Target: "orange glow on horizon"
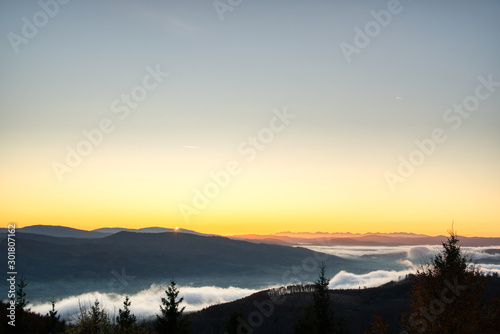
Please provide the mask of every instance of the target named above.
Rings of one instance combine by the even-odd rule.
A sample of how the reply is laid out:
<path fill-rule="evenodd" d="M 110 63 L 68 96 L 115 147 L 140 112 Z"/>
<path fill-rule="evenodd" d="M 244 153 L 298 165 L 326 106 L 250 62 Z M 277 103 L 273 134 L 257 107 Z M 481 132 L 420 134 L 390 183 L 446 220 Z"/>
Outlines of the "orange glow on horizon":
<path fill-rule="evenodd" d="M 184 224 L 182 228 L 206 234 L 213 234 L 225 236 L 251 234 L 267 235 L 281 232 L 306 233 L 350 233 L 354 234 L 377 233 L 406 233 L 423 234 L 431 236 L 446 235 L 451 226 L 451 221 L 430 222 L 426 224 L 419 224 L 415 221 L 411 221 L 404 226 L 396 222 L 376 223 L 359 222 L 355 223 L 342 223 L 337 220 L 333 223 L 323 220 L 319 220 L 314 224 L 306 223 L 300 217 L 285 219 L 287 223 L 274 223 L 260 219 L 258 223 L 252 223 L 250 218 L 235 224 L 233 219 L 221 219 L 213 223 L 204 222 Z M 107 224 L 103 222 L 95 222 L 91 225 L 87 224 L 67 224 L 63 222 L 53 221 L 40 224 L 28 224 L 16 223 L 17 228 L 34 225 L 59 225 L 84 230 L 92 230 L 105 227 L 119 227 L 137 229 L 149 227 L 160 227 L 169 228 L 179 232 L 180 227 L 174 223 L 168 223 L 152 220 L 150 224 L 129 221 L 122 224 L 117 223 Z M 455 222 L 455 229 L 459 235 L 483 237 L 500 237 L 500 232 L 496 229 L 498 224 L 482 224 L 483 229 L 478 229 L 474 222 L 468 224 Z"/>
<path fill-rule="evenodd" d="M 445 235 L 454 219 L 458 234 L 487 237 L 500 237 L 500 222 L 498 218 L 498 187 L 486 176 L 479 175 L 476 180 L 464 178 L 459 184 L 455 184 L 456 176 L 447 179 L 448 169 L 439 166 L 432 177 L 424 178 L 425 170 L 407 181 L 403 187 L 392 194 L 378 172 L 327 166 L 336 166 L 335 161 L 326 160 L 314 165 L 296 165 L 296 170 L 286 169 L 293 161 L 275 161 L 269 165 L 256 163 L 240 175 L 231 179 L 230 185 L 208 201 L 204 207 L 196 210 L 185 220 L 179 208 L 181 203 L 194 209 L 193 201 L 196 189 L 202 189 L 211 179 L 208 172 L 197 173 L 178 170 L 162 165 L 153 169 L 140 165 L 139 160 L 129 163 L 105 157 L 108 167 L 93 164 L 94 171 L 83 169 L 63 183 L 57 183 L 48 169 L 38 168 L 39 173 L 32 173 L 28 163 L 23 169 L 12 170 L 0 165 L 1 175 L 15 175 L 17 178 L 2 178 L 3 191 L 0 195 L 2 223 L 17 222 L 18 226 L 41 225 L 60 225 L 86 230 L 108 227 L 141 228 L 154 226 L 172 228 L 177 227 L 202 233 L 224 235 L 251 234 L 271 234 L 283 231 L 304 232 L 345 232 L 358 233 L 379 232 L 383 233 L 402 232 L 431 235 Z M 120 170 L 125 165 L 134 172 Z M 468 196 L 469 193 L 478 193 L 482 196 Z"/>

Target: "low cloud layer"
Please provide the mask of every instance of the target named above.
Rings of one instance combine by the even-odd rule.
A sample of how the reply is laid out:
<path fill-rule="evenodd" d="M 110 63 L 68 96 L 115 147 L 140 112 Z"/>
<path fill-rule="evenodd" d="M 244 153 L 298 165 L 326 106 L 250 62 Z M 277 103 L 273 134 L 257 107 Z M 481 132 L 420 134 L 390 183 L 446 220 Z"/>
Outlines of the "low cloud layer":
<path fill-rule="evenodd" d="M 398 271 L 393 271 L 379 270 L 364 274 L 359 275 L 347 272 L 342 270 L 337 274 L 330 280 L 329 287 L 333 289 L 355 289 L 367 287 L 376 287 L 392 281 L 398 281 L 405 278 L 406 274 L 414 273 L 414 271 L 409 269 L 408 270 Z"/>
<path fill-rule="evenodd" d="M 480 267 L 482 272 L 491 274 L 495 273 L 500 275 L 500 264 L 488 264 L 478 263 L 477 266 Z"/>
<path fill-rule="evenodd" d="M 428 262 L 428 260 L 434 256 L 439 251 L 439 247 L 435 246 L 436 247 L 430 246 L 415 246 L 417 247 L 412 247 L 408 250 L 407 255 L 408 260 L 412 261 L 414 263 L 423 263 Z"/>
<path fill-rule="evenodd" d="M 415 273 L 418 265 L 427 261 L 443 248 L 439 246 L 423 245 L 421 246 L 369 247 L 350 246 L 320 246 L 306 247 L 316 251 L 352 259 L 365 255 L 384 258 L 386 254 L 402 254 L 397 263 L 404 265 L 403 270 L 389 270 L 390 266 L 386 268 L 382 267 L 378 270 L 363 274 L 355 274 L 342 270 L 331 279 L 329 285 L 333 289 L 356 289 L 366 287 L 376 287 L 392 281 L 397 281 L 403 278 L 408 274 Z M 258 291 L 254 289 L 248 289 L 236 287 L 222 288 L 211 286 L 197 287 L 179 286 L 180 296 L 184 297 L 184 305 L 187 311 L 196 311 L 211 305 L 232 301 L 248 296 Z M 113 319 L 122 306 L 125 298 L 124 294 L 93 292 L 70 297 L 56 301 L 56 308 L 64 319 L 75 320 L 79 312 L 79 303 L 86 308 L 96 300 L 100 301 Z M 159 312 L 160 299 L 165 296 L 166 285 L 159 285 L 153 284 L 149 288 L 134 294 L 129 295 L 132 303 L 131 310 L 139 319 L 153 316 Z M 471 257 L 485 273 L 500 273 L 500 247 L 462 247 L 463 251 Z M 33 311 L 43 314 L 47 313 L 51 307 L 50 303 L 34 303 L 31 307 Z"/>
<path fill-rule="evenodd" d="M 238 287 L 221 288 L 213 286 L 195 287 L 187 287 L 179 286 L 180 292 L 179 296 L 185 298 L 182 306 L 186 306 L 186 311 L 197 311 L 211 305 L 233 301 L 250 295 L 260 290 L 237 288 Z M 122 306 L 126 294 L 92 292 L 66 298 L 56 301 L 56 308 L 63 319 L 75 321 L 80 311 L 80 305 L 87 309 L 97 299 L 110 315 L 113 320 Z M 366 274 L 358 275 L 344 271 L 340 272 L 331 279 L 329 286 L 334 289 L 356 289 L 360 287 L 376 287 L 391 281 L 397 281 L 403 278 L 408 274 L 415 271 L 411 269 L 400 271 L 377 270 Z M 130 294 L 131 305 L 130 310 L 141 320 L 159 314 L 159 306 L 161 302 L 161 298 L 165 296 L 166 285 L 153 284 L 151 287 L 135 294 Z M 51 308 L 51 303 L 34 303 L 31 307 L 32 311 L 45 315 Z"/>
<path fill-rule="evenodd" d="M 413 246 L 406 246 L 379 246 L 375 247 L 367 246 L 300 246 L 311 250 L 341 257 L 348 259 L 355 259 L 361 256 L 366 255 L 375 255 L 373 256 L 382 255 L 402 253 L 407 253 Z"/>
<path fill-rule="evenodd" d="M 433 257 L 442 250 L 442 246 L 432 245 L 404 245 L 400 246 L 317 246 L 302 246 L 302 247 L 327 254 L 342 257 L 348 259 L 356 259 L 363 255 L 374 256 L 382 256 L 390 254 L 401 254 L 401 261 L 411 261 L 412 264 L 416 265 L 428 262 Z M 486 247 L 462 247 L 464 254 L 471 257 L 475 261 L 488 260 L 500 263 L 500 246 L 490 246 Z"/>
<path fill-rule="evenodd" d="M 247 296 L 259 290 L 238 288 L 234 287 L 225 288 L 221 288 L 213 286 L 197 287 L 181 287 L 179 296 L 184 298 L 184 303 L 181 305 L 186 307 L 185 311 L 195 311 L 214 304 L 227 302 L 236 300 Z M 89 307 L 97 299 L 112 317 L 115 317 L 119 309 L 123 307 L 124 295 L 112 293 L 106 293 L 92 292 L 66 298 L 56 302 L 56 308 L 63 319 L 75 320 L 80 311 L 79 306 Z M 159 306 L 161 303 L 161 298 L 166 296 L 165 291 L 168 285 L 159 285 L 153 284 L 150 288 L 129 296 L 131 301 L 131 311 L 139 318 L 146 318 L 160 313 Z M 31 305 L 32 311 L 42 314 L 46 314 L 51 308 L 50 302 Z"/>

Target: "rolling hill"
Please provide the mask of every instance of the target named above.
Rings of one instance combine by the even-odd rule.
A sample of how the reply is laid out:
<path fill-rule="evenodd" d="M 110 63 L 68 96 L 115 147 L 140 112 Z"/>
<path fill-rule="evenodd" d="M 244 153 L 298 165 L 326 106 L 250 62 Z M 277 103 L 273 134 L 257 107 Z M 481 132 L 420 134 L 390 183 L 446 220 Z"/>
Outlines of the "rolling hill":
<path fill-rule="evenodd" d="M 335 256 L 328 256 L 304 248 L 249 242 L 217 236 L 202 236 L 186 233 L 175 232 L 157 233 L 140 233 L 123 231 L 105 237 L 91 238 L 65 238 L 20 232 L 16 232 L 17 272 L 33 285 L 42 287 L 33 292 L 42 294 L 56 283 L 59 289 L 67 290 L 66 295 L 95 290 L 105 292 L 119 288 L 120 292 L 135 291 L 149 287 L 153 282 L 166 282 L 173 278 L 186 284 L 250 287 L 257 288 L 266 285 L 283 283 L 285 272 L 318 263 L 318 259 L 323 259 L 330 271 L 330 275 L 346 269 L 359 273 L 373 270 L 376 264 L 368 260 L 353 261 Z M 301 281 L 313 280 L 317 268 L 313 268 L 308 272 L 300 272 Z M 6 238 L 1 238 L 0 248 L 6 252 Z M 134 278 L 120 285 L 121 276 Z"/>
<path fill-rule="evenodd" d="M 292 326 L 303 313 L 304 308 L 313 302 L 313 286 L 289 286 L 282 290 L 278 296 L 274 295 L 272 290 L 260 291 L 247 297 L 228 303 L 211 306 L 189 315 L 194 333 L 202 334 L 221 333 L 233 312 L 239 312 L 243 315 L 242 319 L 252 325 L 253 333 L 270 334 L 293 334 Z M 389 325 L 387 333 L 401 333 L 401 322 L 402 314 L 410 311 L 410 299 L 408 295 L 412 286 L 414 276 L 410 276 L 399 282 L 390 282 L 379 287 L 364 289 L 329 290 L 331 308 L 334 312 L 336 317 L 343 317 L 348 333 L 363 333 L 370 328 L 370 323 L 375 315 L 381 316 Z M 490 279 L 485 295 L 485 299 L 491 299 L 500 293 L 500 279 L 496 277 Z"/>

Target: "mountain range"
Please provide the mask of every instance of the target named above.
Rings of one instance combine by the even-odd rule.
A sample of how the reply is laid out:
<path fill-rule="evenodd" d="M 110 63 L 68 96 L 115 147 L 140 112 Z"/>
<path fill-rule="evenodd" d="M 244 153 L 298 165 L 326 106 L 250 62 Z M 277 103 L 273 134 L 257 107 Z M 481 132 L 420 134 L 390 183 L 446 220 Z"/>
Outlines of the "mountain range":
<path fill-rule="evenodd" d="M 100 228 L 89 231 L 62 226 L 46 225 L 33 225 L 28 227 L 17 228 L 16 231 L 19 232 L 43 235 L 55 237 L 59 237 L 80 238 L 84 239 L 103 238 L 119 232 L 128 231 L 126 232 L 147 233 L 181 232 L 183 233 L 187 233 L 199 235 L 206 235 L 194 231 L 183 229 L 178 229 L 158 227 L 151 227 L 135 229 L 117 227 L 111 228 Z M 0 233 L 6 233 L 8 229 L 4 228 L 0 228 Z"/>
<path fill-rule="evenodd" d="M 283 273 L 292 268 L 302 266 L 302 261 L 322 259 L 329 268 L 332 275 L 343 269 L 349 268 L 358 273 L 373 270 L 377 265 L 372 261 L 354 261 L 335 256 L 329 256 L 299 247 L 292 247 L 251 242 L 223 237 L 180 232 L 142 233 L 123 231 L 108 235 L 90 238 L 96 231 L 84 231 L 85 237 L 58 237 L 41 234 L 26 233 L 24 228 L 16 231 L 16 270 L 34 287 L 32 297 L 40 297 L 53 294 L 56 285 L 59 297 L 73 295 L 90 291 L 132 293 L 147 288 L 154 283 L 162 283 L 174 279 L 185 285 L 206 286 L 213 285 L 223 287 L 233 286 L 258 288 L 283 282 Z M 7 254 L 7 239 L 3 233 L 0 243 L 0 249 Z M 313 280 L 316 272 L 311 270 L 309 278 L 303 275 L 300 278 Z M 75 231 L 61 229 L 56 233 L 69 232 L 75 236 Z M 50 233 L 56 231 L 49 228 Z"/>
<path fill-rule="evenodd" d="M 207 286 L 252 288 L 257 289 L 274 285 L 314 282 L 319 262 L 325 262 L 328 276 L 333 277 L 341 271 L 361 275 L 378 270 L 395 271 L 408 270 L 408 264 L 404 261 L 407 255 L 404 250 L 385 254 L 359 256 L 354 259 L 321 253 L 300 246 L 318 245 L 327 246 L 341 245 L 347 246 L 422 245 L 441 244 L 447 237 L 404 234 L 389 234 L 343 235 L 319 233 L 310 234 L 285 232 L 269 235 L 244 235 L 228 237 L 204 234 L 189 230 L 155 227 L 140 229 L 108 228 L 86 231 L 60 226 L 45 226 L 39 225 L 16 229 L 16 270 L 32 287 L 32 298 L 51 297 L 57 289 L 58 298 L 92 291 L 126 293 L 134 293 L 150 287 L 154 283 L 164 283 L 174 279 L 184 286 Z M 474 246 L 500 245 L 500 238 L 471 238 L 461 237 L 462 244 Z M 7 230 L 0 231 L 0 249 L 7 255 Z M 493 256 L 497 248 L 488 250 Z"/>
<path fill-rule="evenodd" d="M 313 233 L 301 232 L 279 232 L 279 233 L 263 235 L 255 234 L 233 235 L 227 238 L 263 243 L 286 245 L 313 245 L 374 246 L 420 245 L 439 245 L 446 240 L 447 237 L 443 235 L 435 236 L 400 232 L 392 233 L 367 233 L 363 234 L 355 233 L 331 233 L 317 232 Z M 107 227 L 95 229 L 90 231 L 61 226 L 43 225 L 34 225 L 16 229 L 19 232 L 58 237 L 80 238 L 85 239 L 104 238 L 119 232 L 148 233 L 154 233 L 177 232 L 197 235 L 202 236 L 213 236 L 213 234 L 205 234 L 190 230 L 179 228 L 150 227 L 135 229 L 116 227 L 111 228 Z M 491 246 L 500 245 L 500 238 L 494 237 L 470 237 L 460 236 L 461 245 L 471 247 Z M 0 233 L 7 233 L 7 228 L 1 228 Z"/>
<path fill-rule="evenodd" d="M 337 245 L 348 246 L 389 246 L 412 245 L 440 245 L 446 241 L 447 237 L 443 235 L 435 236 L 430 236 L 421 234 L 403 233 L 371 233 L 361 234 L 339 233 L 304 233 L 282 232 L 281 233 L 262 235 L 252 234 L 231 236 L 234 238 L 242 240 L 255 241 L 266 243 L 289 245 L 314 245 L 333 246 Z M 459 236 L 462 245 L 469 247 L 476 247 L 500 245 L 500 238 L 480 237 L 471 237 Z"/>

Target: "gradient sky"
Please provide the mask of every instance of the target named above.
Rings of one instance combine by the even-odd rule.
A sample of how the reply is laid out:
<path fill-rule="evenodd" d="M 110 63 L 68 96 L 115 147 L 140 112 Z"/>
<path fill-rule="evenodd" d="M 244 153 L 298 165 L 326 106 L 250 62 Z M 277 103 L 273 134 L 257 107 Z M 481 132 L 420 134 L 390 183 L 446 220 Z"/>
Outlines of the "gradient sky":
<path fill-rule="evenodd" d="M 0 217 L 3 225 L 16 221 L 19 227 L 37 224 L 65 225 L 77 228 L 175 226 L 207 233 L 229 234 L 292 231 L 409 232 L 444 235 L 454 219 L 457 231 L 465 235 L 500 236 L 500 85 L 478 88 L 483 97 L 467 118 L 446 112 L 456 104 L 473 103 L 481 78 L 500 83 L 500 1 L 402 1 L 382 27 L 371 13 L 392 8 L 391 1 L 244 1 L 221 14 L 210 1 L 74 1 L 51 8 L 53 18 L 43 13 L 36 1 L 3 1 L 0 5 L 0 158 Z M 65 164 L 69 148 L 76 149 L 86 139 L 82 131 L 96 129 L 104 118 L 111 120 L 113 128 L 81 163 L 58 177 L 53 163 Z M 398 173 L 400 158 L 419 157 L 415 140 L 427 139 L 439 127 L 445 137 L 411 174 L 390 187 L 386 172 Z M 129 94 L 148 74 L 147 67 L 169 73 L 126 117 L 116 110 L 123 94 Z M 265 138 L 276 111 L 286 110 L 295 117 L 252 157 L 240 151 L 249 148 L 248 137 L 260 134 Z M 239 164 L 239 171 L 224 189 L 213 189 L 210 173 L 222 171 L 231 160 Z M 358 50 L 347 60 L 340 45 L 355 45 L 356 29 L 371 29 L 369 42 L 358 36 Z M 200 205 L 196 192 L 207 188 L 219 193 Z M 26 26 L 37 21 L 40 26 L 35 33 Z M 184 219 L 186 208 L 192 209 L 189 219 Z"/>

